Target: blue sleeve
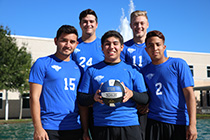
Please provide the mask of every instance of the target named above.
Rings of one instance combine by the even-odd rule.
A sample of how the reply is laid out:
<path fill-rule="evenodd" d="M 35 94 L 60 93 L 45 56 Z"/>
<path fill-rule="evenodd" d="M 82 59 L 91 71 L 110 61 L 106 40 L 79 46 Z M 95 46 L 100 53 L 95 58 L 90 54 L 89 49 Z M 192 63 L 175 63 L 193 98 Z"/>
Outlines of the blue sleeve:
<path fill-rule="evenodd" d="M 134 91 L 142 93 L 142 92 L 146 92 L 147 90 L 145 84 L 145 82 L 143 76 L 140 72 L 135 69 L 134 68 L 134 73 L 135 73 L 134 77 L 133 81 L 134 79 Z"/>
<path fill-rule="evenodd" d="M 180 59 L 179 64 L 179 77 L 180 81 L 179 81 L 181 85 L 182 88 L 191 87 L 189 86 L 194 86 L 194 82 L 192 74 L 188 65 L 185 60 Z"/>
<path fill-rule="evenodd" d="M 82 78 L 82 80 L 78 90 L 78 92 L 91 94 L 95 94 L 93 93 L 92 92 L 91 80 L 90 69 L 87 69 L 84 74 Z"/>
<path fill-rule="evenodd" d="M 33 65 L 31 68 L 30 74 L 29 77 L 29 82 L 36 83 L 42 85 L 43 85 L 45 74 L 45 64 L 41 59 L 37 59 L 37 60 Z"/>
<path fill-rule="evenodd" d="M 126 49 L 126 48 L 125 44 L 123 50 L 120 55 L 120 59 L 125 62 Z"/>

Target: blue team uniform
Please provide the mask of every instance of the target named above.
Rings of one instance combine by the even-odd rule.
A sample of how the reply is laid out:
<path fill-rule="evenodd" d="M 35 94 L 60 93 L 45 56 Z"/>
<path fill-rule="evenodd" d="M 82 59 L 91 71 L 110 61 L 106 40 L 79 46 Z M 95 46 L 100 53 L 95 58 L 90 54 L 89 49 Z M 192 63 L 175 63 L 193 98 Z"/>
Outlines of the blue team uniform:
<path fill-rule="evenodd" d="M 133 90 L 139 92 L 145 92 L 146 88 L 144 82 L 143 77 L 138 71 L 122 61 L 120 63 L 113 65 L 108 65 L 103 61 L 88 68 L 85 73 L 82 79 L 82 81 L 78 91 L 84 93 L 91 94 L 95 94 L 95 93 L 99 88 L 101 84 L 108 80 L 113 79 L 121 81 L 119 82 L 124 82 L 125 86 L 126 86 L 131 90 Z M 131 99 L 126 102 L 127 103 L 122 103 L 116 104 L 116 107 L 110 107 L 104 104 L 101 104 L 97 102 L 93 104 L 93 108 L 94 124 L 96 126 L 114 126 L 121 127 L 128 126 L 139 125 L 136 104 L 132 99 Z"/>
<path fill-rule="evenodd" d="M 135 43 L 133 40 L 133 39 L 130 40 L 124 43 L 124 48 L 122 52 L 121 53 L 121 60 L 124 61 L 129 64 L 135 66 L 133 67 L 137 68 L 137 70 L 141 71 L 142 68 L 151 62 L 151 58 L 150 57 L 146 51 L 145 49 L 146 47 L 145 43 L 139 44 Z M 167 58 L 167 54 L 165 50 L 164 53 Z"/>
<path fill-rule="evenodd" d="M 171 124 L 180 125 L 187 125 L 189 124 L 189 120 L 186 103 L 185 98 L 183 92 L 183 88 L 194 86 L 194 81 L 190 70 L 188 65 L 187 64 L 183 59 L 177 58 L 173 58 L 169 57 L 169 59 L 165 62 L 159 65 L 154 65 L 151 63 L 146 66 L 142 69 L 142 73 L 144 77 L 146 83 L 148 87 L 148 92 L 150 97 L 149 110 L 148 118 L 162 122 Z"/>
<path fill-rule="evenodd" d="M 98 38 L 96 38 L 93 42 L 87 43 L 83 42 L 81 37 L 78 40 L 79 44 L 78 45 L 74 51 L 71 56 L 72 59 L 84 69 L 84 71 L 90 66 L 104 60 L 104 55 L 101 48 L 101 40 Z"/>
<path fill-rule="evenodd" d="M 53 130 L 73 130 L 81 128 L 79 112 L 77 102 L 76 104 L 77 88 L 81 75 L 80 69 L 78 65 L 72 60 L 68 61 L 63 61 L 59 59 L 53 55 L 50 56 L 39 58 L 34 64 L 31 69 L 29 80 L 29 82 L 36 83 L 42 85 L 42 90 L 40 98 L 41 114 L 41 119 L 42 125 L 44 129 Z"/>
<path fill-rule="evenodd" d="M 140 44 L 136 44 L 133 40 L 133 39 L 130 40 L 124 43 L 124 48 L 122 52 L 121 53 L 121 60 L 122 60 L 128 63 L 129 64 L 134 66 L 139 70 L 143 67 L 151 62 L 151 59 L 145 49 L 145 43 Z"/>

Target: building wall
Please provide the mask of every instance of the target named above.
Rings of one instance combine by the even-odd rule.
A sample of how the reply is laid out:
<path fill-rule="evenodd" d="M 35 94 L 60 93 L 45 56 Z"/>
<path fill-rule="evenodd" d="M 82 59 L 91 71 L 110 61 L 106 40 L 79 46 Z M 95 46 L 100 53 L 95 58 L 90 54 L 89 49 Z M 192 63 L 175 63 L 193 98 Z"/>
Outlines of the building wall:
<path fill-rule="evenodd" d="M 9 99 L 9 115 L 8 113 L 9 119 L 14 118 L 19 118 L 20 112 L 20 101 L 19 99 L 13 100 L 15 99 Z M 27 118 L 31 117 L 30 112 L 30 108 L 24 109 L 23 107 L 22 112 L 22 118 Z M 3 100 L 3 107 L 4 108 L 0 109 L 0 119 L 4 119 L 5 117 L 5 100 Z"/>
<path fill-rule="evenodd" d="M 194 75 L 195 86 L 209 86 L 210 84 L 210 78 L 207 77 L 207 66 L 210 66 L 210 53 L 205 53 L 187 52 L 177 51 L 167 50 L 167 55 L 170 57 L 178 57 L 184 59 L 188 64 L 189 65 L 193 65 L 193 69 Z M 56 47 L 53 39 L 45 38 L 34 37 L 18 36 L 14 36 L 14 35 L 11 37 L 15 37 L 18 46 L 23 46 L 21 45 L 26 44 L 26 47 L 28 51 L 32 54 L 32 58 L 35 62 L 37 58 L 46 56 L 55 53 L 56 49 Z M 8 95 L 9 101 L 9 118 L 14 118 L 19 116 L 19 100 L 20 96 L 18 92 L 10 92 L 9 90 L 9 97 Z M 4 111 L 5 95 L 6 95 L 4 90 L 0 92 L 4 93 L 3 94 L 3 109 L 0 109 L 0 118 L 4 118 Z M 23 109 L 23 117 L 27 117 L 30 116 L 30 110 L 28 109 Z M 197 100 L 200 100 L 200 93 L 199 91 L 195 91 L 195 95 Z"/>
<path fill-rule="evenodd" d="M 55 53 L 56 49 L 56 47 L 54 43 L 54 39 L 44 38 L 33 37 L 17 36 L 13 36 L 15 35 L 11 36 L 16 38 L 17 45 L 21 47 L 24 44 L 26 44 L 26 47 L 29 53 L 30 52 L 32 55 L 32 59 L 35 61 L 37 58 L 42 57 Z"/>

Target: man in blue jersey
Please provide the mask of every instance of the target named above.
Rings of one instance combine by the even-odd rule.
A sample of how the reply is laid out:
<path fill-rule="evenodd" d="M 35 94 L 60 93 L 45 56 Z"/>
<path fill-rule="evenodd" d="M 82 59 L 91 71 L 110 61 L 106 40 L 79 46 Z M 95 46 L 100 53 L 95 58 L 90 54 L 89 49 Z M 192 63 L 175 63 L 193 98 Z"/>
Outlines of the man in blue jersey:
<path fill-rule="evenodd" d="M 121 59 L 127 63 L 134 66 L 138 70 L 140 71 L 142 67 L 143 67 L 149 63 L 151 62 L 151 60 L 145 49 L 145 40 L 147 32 L 149 25 L 147 13 L 147 11 L 143 11 L 137 10 L 133 12 L 132 12 L 130 16 L 130 26 L 132 30 L 133 34 L 133 38 L 124 43 L 124 48 L 121 54 Z M 141 127 L 142 139 L 145 140 L 145 134 L 147 118 L 148 108 L 147 106 L 138 106 L 138 109 L 139 119 Z"/>
<path fill-rule="evenodd" d="M 146 133 L 146 139 L 149 140 L 186 140 L 194 140 L 197 138 L 196 121 L 196 103 L 194 94 L 193 90 L 194 82 L 191 72 L 188 65 L 184 60 L 179 58 L 165 57 L 164 52 L 166 48 L 165 44 L 165 38 L 163 34 L 159 31 L 152 31 L 147 34 L 145 42 L 146 44 L 146 50 L 151 58 L 152 62 L 143 68 L 142 71 L 145 81 L 147 85 L 150 98 L 149 107 L 148 119 Z"/>
<path fill-rule="evenodd" d="M 146 92 L 146 89 L 142 75 L 134 68 L 132 66 L 125 63 L 120 59 L 120 54 L 123 49 L 123 37 L 116 31 L 108 31 L 103 35 L 101 40 L 102 48 L 105 57 L 104 61 L 98 63 L 89 67 L 86 71 L 82 79 L 81 84 L 78 91 L 78 100 L 81 105 L 88 106 L 93 104 L 94 128 L 94 140 L 141 140 L 140 129 L 137 112 L 136 105 L 137 103 L 142 104 L 147 104 L 148 100 L 148 96 Z M 123 98 L 123 103 L 118 104 L 117 103 L 115 107 L 111 107 L 103 103 L 101 96 L 99 95 L 100 91 L 99 89 L 101 84 L 110 79 L 120 80 L 125 86 L 125 95 Z"/>
<path fill-rule="evenodd" d="M 46 140 L 51 139 L 55 140 L 68 139 L 80 140 L 82 137 L 82 133 L 80 119 L 79 110 L 78 108 L 80 107 L 81 111 L 81 120 L 86 120 L 83 118 L 86 118 L 85 114 L 87 111 L 85 107 L 78 106 L 76 97 L 77 95 L 77 87 L 78 87 L 81 75 L 81 69 L 74 61 L 70 60 L 70 55 L 74 50 L 78 44 L 77 40 L 78 36 L 77 30 L 73 26 L 67 25 L 63 25 L 58 29 L 57 34 L 54 40 L 57 47 L 56 53 L 48 56 L 39 58 L 34 64 L 31 69 L 29 78 L 30 86 L 30 100 L 31 114 L 33 122 L 34 128 L 34 140 Z M 83 138 L 88 140 L 89 139 L 87 131 L 87 121 L 83 126 L 84 130 L 84 134 Z"/>
<path fill-rule="evenodd" d="M 74 51 L 72 55 L 72 59 L 84 69 L 84 71 L 90 66 L 99 62 L 103 60 L 104 58 L 103 51 L 102 53 L 101 46 L 101 40 L 97 37 L 96 36 L 96 30 L 98 26 L 98 19 L 96 14 L 95 11 L 94 11 L 90 9 L 87 9 L 81 12 L 79 17 L 80 23 L 79 22 L 82 31 L 82 35 L 78 40 L 79 43 L 77 47 Z"/>
<path fill-rule="evenodd" d="M 77 47 L 74 51 L 71 56 L 74 61 L 81 66 L 84 70 L 85 71 L 88 67 L 101 61 L 104 59 L 104 55 L 101 49 L 101 40 L 97 37 L 96 36 L 96 30 L 98 26 L 98 18 L 95 12 L 91 9 L 86 9 L 80 13 L 79 18 L 80 22 L 79 22 L 81 30 L 82 30 L 82 35 L 78 40 L 79 43 Z M 89 127 L 91 135 L 91 136 L 94 135 L 93 128 L 93 122 L 92 111 L 92 107 L 89 107 Z"/>
<path fill-rule="evenodd" d="M 121 59 L 126 62 L 134 66 L 139 70 L 144 66 L 149 63 L 151 62 L 151 60 L 149 56 L 145 50 L 145 40 L 147 32 L 149 25 L 147 14 L 147 12 L 146 11 L 142 11 L 138 10 L 133 12 L 132 12 L 130 16 L 130 26 L 132 30 L 133 34 L 133 38 L 124 43 L 124 48 L 121 54 Z"/>

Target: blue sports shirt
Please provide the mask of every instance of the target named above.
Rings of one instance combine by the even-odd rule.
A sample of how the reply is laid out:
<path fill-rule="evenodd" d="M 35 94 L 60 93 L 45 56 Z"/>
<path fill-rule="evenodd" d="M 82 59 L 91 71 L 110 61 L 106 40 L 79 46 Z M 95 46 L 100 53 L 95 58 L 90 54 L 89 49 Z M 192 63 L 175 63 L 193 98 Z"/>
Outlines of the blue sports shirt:
<path fill-rule="evenodd" d="M 133 39 L 130 40 L 124 43 L 124 48 L 122 52 L 121 53 L 121 60 L 126 62 L 131 65 L 132 65 L 138 69 L 139 70 L 143 67 L 151 62 L 151 60 L 148 54 L 145 49 L 145 43 L 140 44 L 136 44 L 133 40 Z"/>
<path fill-rule="evenodd" d="M 42 91 L 40 97 L 41 115 L 41 119 L 42 125 L 44 129 L 53 130 L 69 130 L 80 129 L 81 127 L 80 123 L 80 119 L 78 107 L 76 100 L 77 92 L 77 88 L 81 75 L 80 69 L 78 65 L 72 60 L 68 61 L 63 61 L 59 59 L 53 55 L 50 56 L 39 58 L 34 64 L 31 69 L 29 78 L 29 82 L 38 84 L 42 85 Z"/>
<path fill-rule="evenodd" d="M 84 71 L 90 66 L 104 60 L 104 55 L 102 51 L 101 44 L 101 40 L 98 38 L 96 38 L 93 42 L 87 43 L 83 42 L 81 36 L 78 40 L 79 44 L 78 45 L 74 51 L 71 56 L 72 59 L 84 69 Z"/>
<path fill-rule="evenodd" d="M 189 67 L 186 62 L 182 59 L 178 58 L 173 58 L 169 57 L 169 59 L 165 62 L 159 65 L 154 65 L 151 63 L 146 66 L 142 69 L 142 73 L 144 77 L 146 83 L 148 87 L 148 92 L 150 97 L 148 118 L 149 118 L 162 122 L 171 124 L 182 125 L 187 125 L 189 124 L 189 120 L 187 108 L 185 98 L 183 92 L 183 88 L 194 86 L 194 82 L 191 71 L 190 71 Z"/>
<path fill-rule="evenodd" d="M 135 66 L 133 67 L 137 68 L 137 70 L 141 71 L 142 68 L 151 62 L 151 58 L 150 57 L 146 51 L 145 49 L 146 47 L 145 43 L 139 44 L 136 43 L 132 40 L 134 39 L 131 39 L 124 43 L 124 48 L 122 52 L 121 53 L 121 60 L 124 61 L 129 64 Z M 166 57 L 167 55 L 166 51 L 165 50 L 164 53 Z"/>
<path fill-rule="evenodd" d="M 95 94 L 95 93 L 100 87 L 101 83 L 103 83 L 108 80 L 112 79 L 117 80 L 124 83 L 126 87 L 127 87 L 131 90 L 133 90 L 139 92 L 144 92 L 147 90 L 146 89 L 143 77 L 139 72 L 130 65 L 126 64 L 122 61 L 120 63 L 113 65 L 108 65 L 103 61 L 88 68 L 85 73 L 82 79 L 81 84 L 78 91 L 84 93 L 91 94 Z M 94 126 L 117 126 L 121 127 L 128 126 L 139 125 L 138 117 L 137 113 L 136 104 L 131 98 L 127 102 L 123 103 L 116 104 L 116 107 L 111 107 L 107 105 L 96 102 L 93 105 Z"/>

